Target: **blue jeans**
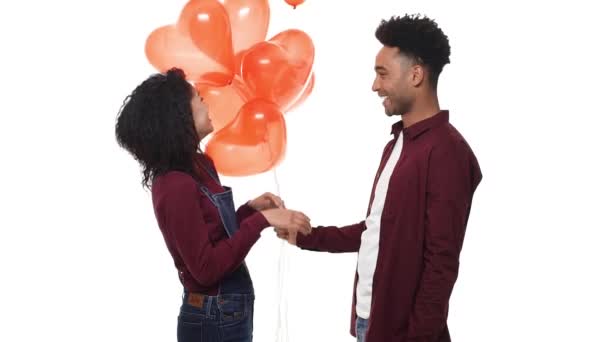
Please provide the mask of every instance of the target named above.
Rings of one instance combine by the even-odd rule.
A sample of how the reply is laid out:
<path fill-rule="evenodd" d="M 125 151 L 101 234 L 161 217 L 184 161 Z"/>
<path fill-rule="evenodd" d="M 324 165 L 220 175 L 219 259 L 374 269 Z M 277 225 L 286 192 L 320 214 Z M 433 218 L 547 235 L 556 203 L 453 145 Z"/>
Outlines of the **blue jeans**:
<path fill-rule="evenodd" d="M 201 308 L 188 304 L 187 299 L 187 293 L 185 293 L 183 302 L 178 319 L 177 338 L 178 342 L 252 342 L 253 322 L 253 311 L 254 299 L 253 295 L 243 294 L 229 294 L 214 296 L 206 296 L 203 303 L 203 307 Z"/>
<path fill-rule="evenodd" d="M 365 342 L 365 339 L 368 327 L 368 320 L 357 317 L 356 322 L 356 332 L 357 342 Z"/>

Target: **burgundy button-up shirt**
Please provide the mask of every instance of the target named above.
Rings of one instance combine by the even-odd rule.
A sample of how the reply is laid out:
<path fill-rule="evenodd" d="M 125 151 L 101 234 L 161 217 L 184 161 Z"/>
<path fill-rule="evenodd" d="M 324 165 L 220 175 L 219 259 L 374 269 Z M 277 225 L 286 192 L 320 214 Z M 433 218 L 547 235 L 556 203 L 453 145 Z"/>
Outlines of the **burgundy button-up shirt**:
<path fill-rule="evenodd" d="M 459 259 L 474 192 L 483 177 L 475 155 L 463 137 L 449 122 L 449 112 L 443 111 L 436 115 L 404 129 L 401 121 L 393 125 L 392 130 L 394 137 L 385 148 L 371 193 L 370 206 L 373 200 L 377 181 L 391 153 L 400 131 L 404 134 L 402 153 L 391 176 L 381 219 L 378 259 L 374 275 L 370 317 L 368 323 L 367 342 L 409 342 L 416 341 L 449 342 L 450 338 L 447 323 L 449 299 L 458 274 Z M 343 252 L 359 252 L 362 232 L 367 228 L 363 222 L 344 227 L 316 227 L 309 236 L 298 235 L 297 245 L 304 249 L 336 253 Z M 351 334 L 355 336 L 356 302 L 356 286 L 358 277 L 356 274 L 352 311 Z"/>
<path fill-rule="evenodd" d="M 172 171 L 155 178 L 152 185 L 152 199 L 156 218 L 168 249 L 173 259 L 181 281 L 188 291 L 214 295 L 218 294 L 218 286 L 222 279 L 236 270 L 244 261 L 247 254 L 260 236 L 262 230 L 270 225 L 262 214 L 245 204 L 236 211 L 239 229 L 230 239 L 225 230 L 218 210 L 215 206 L 199 188 L 201 184 L 213 193 L 219 193 L 224 191 L 223 187 L 209 174 L 204 169 L 198 172 L 198 181 L 185 172 Z M 217 178 L 217 173 L 211 160 L 203 155 L 198 155 L 201 160 Z"/>

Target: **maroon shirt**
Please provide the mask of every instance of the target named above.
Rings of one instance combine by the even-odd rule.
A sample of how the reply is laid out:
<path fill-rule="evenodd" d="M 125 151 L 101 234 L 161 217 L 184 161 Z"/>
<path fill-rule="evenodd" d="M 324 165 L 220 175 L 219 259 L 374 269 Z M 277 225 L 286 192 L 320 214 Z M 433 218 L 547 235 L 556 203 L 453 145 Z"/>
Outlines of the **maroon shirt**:
<path fill-rule="evenodd" d="M 261 231 L 270 225 L 264 216 L 247 205 L 241 206 L 237 211 L 237 218 L 240 228 L 230 239 L 224 229 L 218 210 L 213 204 L 199 189 L 199 183 L 187 173 L 172 171 L 155 178 L 152 185 L 152 200 L 157 221 L 179 274 L 180 279 L 187 290 L 216 296 L 219 283 L 224 277 L 237 269 L 260 236 Z M 213 193 L 218 193 L 225 190 L 204 170 L 197 173 L 201 183 Z M 209 159 L 201 155 L 203 162 L 215 173 L 215 168 Z"/>
<path fill-rule="evenodd" d="M 393 138 L 385 148 L 371 193 L 370 206 L 373 200 L 377 180 L 391 153 L 399 133 L 404 131 L 403 150 L 391 177 L 381 221 L 378 258 L 374 275 L 370 316 L 366 342 L 451 341 L 447 325 L 448 303 L 458 273 L 459 259 L 474 192 L 481 180 L 482 176 L 476 157 L 465 140 L 449 122 L 449 112 L 444 111 L 404 129 L 401 121 L 392 126 Z M 337 253 L 342 252 L 358 252 L 362 233 L 366 228 L 363 222 L 345 227 L 316 227 L 309 236 L 299 235 L 297 245 L 304 249 Z M 355 337 L 356 289 L 353 294 L 351 333 Z"/>

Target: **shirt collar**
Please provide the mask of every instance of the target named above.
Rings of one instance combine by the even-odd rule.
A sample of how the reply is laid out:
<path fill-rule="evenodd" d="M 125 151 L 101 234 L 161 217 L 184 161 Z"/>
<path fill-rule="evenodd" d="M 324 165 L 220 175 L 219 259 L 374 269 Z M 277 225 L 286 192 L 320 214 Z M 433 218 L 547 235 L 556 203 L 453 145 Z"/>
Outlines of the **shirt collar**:
<path fill-rule="evenodd" d="M 449 111 L 445 110 L 439 112 L 435 115 L 431 117 L 424 120 L 418 122 L 409 127 L 404 128 L 402 119 L 392 125 L 391 133 L 396 137 L 398 137 L 399 133 L 402 132 L 404 133 L 404 138 L 412 140 L 414 139 L 423 133 L 429 130 L 445 123 L 449 122 Z"/>

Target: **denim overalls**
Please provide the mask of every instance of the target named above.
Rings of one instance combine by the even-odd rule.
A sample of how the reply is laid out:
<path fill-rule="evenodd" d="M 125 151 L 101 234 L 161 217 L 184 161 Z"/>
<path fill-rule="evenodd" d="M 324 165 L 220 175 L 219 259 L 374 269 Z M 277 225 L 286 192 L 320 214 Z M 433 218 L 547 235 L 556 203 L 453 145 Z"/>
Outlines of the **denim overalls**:
<path fill-rule="evenodd" d="M 236 271 L 221 280 L 217 296 L 205 296 L 197 295 L 201 302 L 196 305 L 192 305 L 190 294 L 185 290 L 178 320 L 178 342 L 252 342 L 253 322 L 254 294 L 252 282 L 247 268 L 244 261 Z M 201 185 L 200 189 L 218 209 L 225 230 L 230 238 L 239 228 L 234 205 L 232 192 L 229 187 L 224 187 L 224 192 L 216 194 L 211 193 L 207 188 Z M 207 172 L 220 184 L 218 176 L 206 167 Z"/>

